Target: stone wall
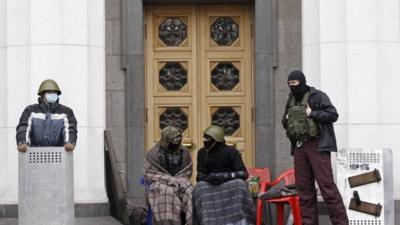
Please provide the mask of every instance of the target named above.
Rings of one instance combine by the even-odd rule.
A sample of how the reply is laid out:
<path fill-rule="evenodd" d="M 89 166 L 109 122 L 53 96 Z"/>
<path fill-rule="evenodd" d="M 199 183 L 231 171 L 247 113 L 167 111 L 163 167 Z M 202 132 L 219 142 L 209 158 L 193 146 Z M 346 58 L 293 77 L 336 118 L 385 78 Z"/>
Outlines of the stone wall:
<path fill-rule="evenodd" d="M 289 73 L 294 70 L 301 70 L 302 66 L 301 30 L 301 1 L 283 0 L 279 0 L 277 3 L 277 63 L 274 75 L 274 103 L 275 151 L 275 174 L 277 175 L 289 168 L 293 167 L 293 158 L 290 154 L 290 143 L 286 137 L 286 133 L 282 126 L 281 121 L 289 91 L 287 84 L 287 78 Z"/>
<path fill-rule="evenodd" d="M 104 203 L 108 201 L 105 189 L 103 132 L 105 127 L 105 100 L 104 35 L 104 1 L 98 1 L 86 0 L 80 1 L 60 0 L 26 1 L 2 0 L 0 4 L 0 138 L 1 147 L 0 152 L 0 205 L 16 204 L 18 199 L 18 161 L 15 137 L 15 128 L 22 112 L 27 105 L 37 103 L 38 96 L 37 91 L 41 82 L 46 79 L 53 79 L 57 81 L 62 91 L 60 102 L 72 108 L 78 121 L 78 138 L 74 156 L 75 203 L 85 204 Z"/>
<path fill-rule="evenodd" d="M 117 157 L 121 162 L 126 171 L 126 112 L 125 114 L 126 106 L 125 90 L 126 72 L 122 69 L 121 54 L 121 0 L 106 0 L 106 77 L 106 129 L 110 131 L 113 140 L 114 146 L 117 151 Z"/>

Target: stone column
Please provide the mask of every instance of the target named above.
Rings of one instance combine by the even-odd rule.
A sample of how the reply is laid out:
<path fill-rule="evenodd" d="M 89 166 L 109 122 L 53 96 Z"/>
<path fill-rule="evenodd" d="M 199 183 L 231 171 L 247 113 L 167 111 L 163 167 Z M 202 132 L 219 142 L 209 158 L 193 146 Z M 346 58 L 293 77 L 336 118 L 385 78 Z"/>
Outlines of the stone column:
<path fill-rule="evenodd" d="M 0 156 L 0 204 L 16 204 L 18 197 L 18 168 L 15 135 L 15 129 L 21 113 L 26 106 L 37 102 L 37 93 L 38 87 L 42 80 L 49 78 L 57 81 L 62 91 L 60 102 L 72 108 L 78 121 L 78 141 L 74 156 L 75 180 L 75 203 L 102 203 L 107 202 L 105 187 L 104 166 L 104 143 L 103 133 L 105 126 L 105 46 L 104 42 L 105 36 L 104 26 L 105 20 L 103 0 L 0 0 Z"/>
<path fill-rule="evenodd" d="M 400 161 L 400 121 L 399 104 L 400 94 L 399 88 L 400 78 L 400 41 L 399 37 L 400 29 L 400 6 L 398 0 L 340 0 L 330 1 L 304 0 L 302 5 L 303 27 L 303 68 L 310 85 L 321 89 L 329 95 L 333 103 L 337 108 L 340 115 L 339 120 L 335 125 L 335 129 L 339 148 L 379 148 L 388 147 L 393 149 L 393 158 L 394 162 Z M 400 200 L 400 180 L 397 176 L 395 183 L 395 198 Z M 400 163 L 394 163 L 394 171 L 400 170 Z"/>

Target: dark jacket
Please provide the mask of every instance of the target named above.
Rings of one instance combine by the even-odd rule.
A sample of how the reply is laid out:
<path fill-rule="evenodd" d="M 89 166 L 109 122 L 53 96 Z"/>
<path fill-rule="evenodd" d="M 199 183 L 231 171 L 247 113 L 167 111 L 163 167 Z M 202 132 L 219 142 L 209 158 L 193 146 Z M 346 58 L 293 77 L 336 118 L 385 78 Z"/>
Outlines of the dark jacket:
<path fill-rule="evenodd" d="M 315 87 L 310 87 L 310 95 L 308 103 L 312 111 L 309 117 L 313 119 L 317 124 L 319 128 L 318 145 L 319 146 L 318 151 L 330 151 L 337 152 L 337 147 L 336 140 L 334 130 L 333 123 L 337 121 L 338 115 L 336 108 L 332 104 L 328 96 L 323 92 L 314 88 Z M 286 116 L 288 112 L 288 109 L 292 95 L 290 92 L 282 120 L 283 127 L 286 129 L 287 127 L 287 120 Z M 292 153 L 293 155 L 294 144 L 292 142 Z"/>
<path fill-rule="evenodd" d="M 247 176 L 247 171 L 240 154 L 238 150 L 223 143 L 217 143 L 212 149 L 208 151 L 204 148 L 200 149 L 197 155 L 197 171 L 198 179 L 199 181 L 199 176 L 206 176 L 212 173 L 221 173 L 243 171 Z"/>
<path fill-rule="evenodd" d="M 45 102 L 40 98 L 38 99 L 39 104 L 30 105 L 26 107 L 21 116 L 17 128 L 16 127 L 17 133 L 16 138 L 17 144 L 24 143 L 32 147 L 47 146 L 63 146 L 67 143 L 76 144 L 77 138 L 77 122 L 73 112 L 71 109 L 58 103 L 50 104 Z"/>

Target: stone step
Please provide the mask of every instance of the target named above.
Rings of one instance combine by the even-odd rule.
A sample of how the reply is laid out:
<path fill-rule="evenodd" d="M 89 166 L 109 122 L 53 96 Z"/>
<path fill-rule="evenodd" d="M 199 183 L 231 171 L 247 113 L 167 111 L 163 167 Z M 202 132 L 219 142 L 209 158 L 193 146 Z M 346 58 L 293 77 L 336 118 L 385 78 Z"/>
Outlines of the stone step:
<path fill-rule="evenodd" d="M 114 218 L 109 216 L 107 217 L 85 217 L 75 218 L 75 225 L 122 225 L 121 223 Z M 18 219 L 16 218 L 0 218 L 0 225 L 18 225 Z"/>

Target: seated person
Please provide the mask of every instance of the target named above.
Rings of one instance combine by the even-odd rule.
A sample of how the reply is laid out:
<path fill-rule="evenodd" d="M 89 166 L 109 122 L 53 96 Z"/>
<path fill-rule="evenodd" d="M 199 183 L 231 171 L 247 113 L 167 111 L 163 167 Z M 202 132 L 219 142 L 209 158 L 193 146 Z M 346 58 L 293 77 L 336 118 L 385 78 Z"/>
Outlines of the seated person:
<path fill-rule="evenodd" d="M 153 225 L 177 225 L 186 224 L 190 225 L 193 223 L 192 216 L 192 195 L 193 187 L 190 180 L 192 173 L 192 163 L 191 156 L 187 150 L 181 144 L 182 136 L 178 129 L 171 126 L 166 126 L 161 132 L 161 140 L 147 153 L 144 166 L 144 174 L 145 180 L 148 185 L 147 197 L 153 212 Z"/>
<path fill-rule="evenodd" d="M 194 189 L 193 195 L 194 203 L 194 218 L 195 222 L 201 225 L 248 225 L 255 224 L 256 209 L 245 181 L 248 177 L 248 174 L 241 157 L 240 153 L 235 148 L 227 146 L 224 139 L 224 129 L 218 126 L 212 125 L 203 132 L 204 147 L 198 151 L 197 160 L 197 184 Z"/>

